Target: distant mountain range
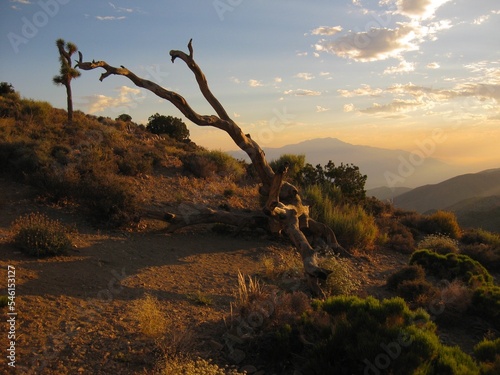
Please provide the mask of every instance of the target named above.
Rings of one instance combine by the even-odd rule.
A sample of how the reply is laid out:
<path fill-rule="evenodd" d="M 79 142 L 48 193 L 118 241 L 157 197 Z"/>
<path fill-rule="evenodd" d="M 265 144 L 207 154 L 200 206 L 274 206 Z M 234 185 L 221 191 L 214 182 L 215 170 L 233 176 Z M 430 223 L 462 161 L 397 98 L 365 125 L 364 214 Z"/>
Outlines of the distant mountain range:
<path fill-rule="evenodd" d="M 405 187 L 415 187 L 432 183 L 436 183 L 465 172 L 432 157 L 420 158 L 417 146 L 415 154 L 402 150 L 391 150 L 368 146 L 350 144 L 335 138 L 319 138 L 277 148 L 263 148 L 268 161 L 277 159 L 284 154 L 304 154 L 307 162 L 314 166 L 318 164 L 325 165 L 331 160 L 337 165 L 341 163 L 358 165 L 361 173 L 368 175 L 366 185 L 367 189 L 383 186 L 389 186 L 394 188 Z M 248 160 L 243 152 L 239 151 L 228 152 L 235 157 Z M 420 155 L 425 154 L 420 151 Z"/>
<path fill-rule="evenodd" d="M 437 210 L 451 211 L 455 213 L 460 224 L 464 227 L 481 227 L 491 231 L 500 232 L 500 169 L 492 169 L 477 173 L 460 175 L 437 184 L 422 186 L 394 197 L 393 202 L 396 207 L 423 213 L 428 213 Z"/>

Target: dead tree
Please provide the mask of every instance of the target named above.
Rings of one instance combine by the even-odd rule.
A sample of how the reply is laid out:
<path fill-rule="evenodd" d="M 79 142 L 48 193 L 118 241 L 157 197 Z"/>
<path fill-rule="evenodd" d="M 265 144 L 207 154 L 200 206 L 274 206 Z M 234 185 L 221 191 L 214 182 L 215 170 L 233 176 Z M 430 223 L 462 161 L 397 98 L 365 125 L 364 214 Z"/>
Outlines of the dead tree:
<path fill-rule="evenodd" d="M 309 207 L 303 204 L 297 188 L 284 180 L 286 168 L 275 172 L 269 165 L 261 148 L 248 134 L 244 134 L 240 127 L 231 119 L 225 109 L 209 89 L 206 77 L 193 58 L 192 39 L 188 45 L 189 54 L 176 50 L 170 50 L 171 61 L 178 59 L 182 60 L 194 74 L 201 92 L 205 98 L 215 111 L 217 115 L 202 115 L 194 111 L 183 97 L 177 93 L 166 89 L 151 81 L 141 78 L 123 66 L 114 67 L 103 61 L 84 62 L 81 52 L 76 66 L 82 70 L 105 69 L 100 78 L 100 82 L 111 75 L 120 75 L 126 77 L 139 87 L 145 88 L 160 97 L 171 102 L 180 112 L 195 124 L 201 126 L 213 126 L 226 132 L 232 139 L 250 158 L 258 174 L 261 184 L 259 191 L 267 200 L 262 213 L 247 214 L 243 213 L 233 213 L 209 209 L 195 210 L 191 213 L 176 214 L 168 213 L 148 212 L 150 216 L 161 218 L 170 223 L 169 230 L 174 231 L 185 226 L 203 223 L 225 223 L 240 226 L 264 226 L 274 232 L 283 232 L 288 236 L 302 256 L 305 274 L 313 281 L 313 285 L 317 285 L 318 280 L 325 279 L 331 272 L 318 266 L 315 251 L 304 233 L 310 234 L 315 238 L 319 238 L 331 248 L 345 255 L 350 256 L 348 252 L 339 245 L 331 228 L 309 217 Z"/>

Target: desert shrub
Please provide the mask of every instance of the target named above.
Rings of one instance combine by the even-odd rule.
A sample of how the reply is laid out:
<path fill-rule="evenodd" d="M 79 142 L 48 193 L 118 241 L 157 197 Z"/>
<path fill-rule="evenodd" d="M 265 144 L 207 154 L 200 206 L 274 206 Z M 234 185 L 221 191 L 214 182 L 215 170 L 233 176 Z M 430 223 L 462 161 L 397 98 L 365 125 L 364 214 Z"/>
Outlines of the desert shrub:
<path fill-rule="evenodd" d="M 424 280 L 425 278 L 425 270 L 421 266 L 417 265 L 406 266 L 389 276 L 387 280 L 387 287 L 395 291 L 401 283 L 405 281 Z"/>
<path fill-rule="evenodd" d="M 314 347 L 306 351 L 307 362 L 302 371 L 307 374 L 344 373 L 379 373 L 382 369 L 395 374 L 421 373 L 434 374 L 475 373 L 476 369 L 473 361 L 469 356 L 457 349 L 447 347 L 441 344 L 435 332 L 436 327 L 430 320 L 429 316 L 422 310 L 411 311 L 401 298 L 380 301 L 370 297 L 363 300 L 356 297 L 340 297 L 330 298 L 325 301 L 315 303 L 316 310 L 327 312 L 330 320 L 331 329 L 318 330 L 313 314 L 307 321 L 308 328 L 318 336 Z M 458 372 L 461 367 L 467 371 Z M 307 334 L 306 339 L 311 340 Z"/>
<path fill-rule="evenodd" d="M 465 255 L 451 253 L 444 255 L 439 254 L 429 250 L 419 250 L 413 253 L 410 259 L 410 265 L 419 265 L 423 267 L 428 274 L 441 279 L 445 279 L 450 281 L 455 279 L 459 279 L 470 285 L 481 284 L 493 284 L 493 278 L 483 266 L 478 262 Z"/>
<path fill-rule="evenodd" d="M 483 317 L 493 322 L 497 329 L 500 329 L 500 287 L 495 285 L 485 285 L 481 286 L 475 290 L 472 296 L 472 300 L 471 307 L 472 312 L 479 316 Z"/>
<path fill-rule="evenodd" d="M 9 300 L 7 295 L 1 295 L 0 298 L 0 308 L 7 306 L 8 306 L 8 304 Z"/>
<path fill-rule="evenodd" d="M 377 218 L 377 226 L 379 227 L 381 234 L 379 237 L 381 244 L 392 250 L 405 254 L 411 254 L 415 249 L 415 241 L 412 232 L 396 218 L 381 217 L 383 218 Z"/>
<path fill-rule="evenodd" d="M 236 180 L 240 179 L 245 175 L 246 171 L 242 163 L 237 160 L 226 153 L 214 150 L 212 151 L 201 151 L 194 153 L 187 154 L 181 157 L 181 159 L 184 165 L 185 169 L 193 173 L 196 177 L 205 178 L 216 175 L 224 177 L 230 177 Z"/>
<path fill-rule="evenodd" d="M 489 245 L 500 246 L 500 235 L 478 228 L 474 228 L 464 232 L 459 241 L 464 244 L 484 244 Z"/>
<path fill-rule="evenodd" d="M 64 254 L 72 247 L 72 243 L 68 235 L 68 229 L 59 221 L 50 219 L 46 215 L 38 213 L 31 213 L 26 215 L 22 216 L 15 220 L 11 226 L 12 237 L 15 245 L 28 255 L 41 257 L 46 256 L 51 256 Z"/>
<path fill-rule="evenodd" d="M 325 218 L 324 223 L 332 228 L 338 239 L 341 244 L 349 248 L 357 247 L 362 248 L 370 248 L 373 246 L 378 234 L 378 230 L 373 217 L 369 215 L 359 206 L 352 206 L 334 207 L 325 205 L 323 208 L 323 214 Z"/>
<path fill-rule="evenodd" d="M 429 234 L 442 234 L 454 239 L 458 239 L 461 234 L 461 230 L 457 221 L 456 216 L 452 212 L 442 211 L 438 211 L 433 214 L 426 216 L 422 216 L 418 225 L 418 228 L 423 232 Z"/>
<path fill-rule="evenodd" d="M 474 354 L 477 359 L 480 363 L 481 368 L 480 373 L 482 375 L 494 375 L 500 373 L 500 337 L 494 340 L 485 339 L 479 343 L 474 347 Z"/>
<path fill-rule="evenodd" d="M 208 360 L 200 358 L 193 359 L 185 356 L 174 356 L 165 358 L 164 362 L 158 374 L 171 375 L 245 375 L 241 373 L 234 369 L 222 368 Z"/>
<path fill-rule="evenodd" d="M 272 169 L 276 172 L 282 168 L 287 164 L 288 166 L 288 171 L 286 177 L 294 183 L 298 184 L 302 184 L 302 170 L 305 164 L 305 155 L 301 154 L 302 155 L 288 154 L 282 154 L 277 160 L 273 160 L 269 163 Z"/>
<path fill-rule="evenodd" d="M 439 234 L 434 234 L 432 235 L 428 235 L 424 237 L 424 239 L 419 242 L 417 246 L 418 249 L 428 249 L 440 254 L 457 253 L 459 252 L 458 243 L 457 241 L 447 236 Z"/>
<path fill-rule="evenodd" d="M 161 308 L 161 305 L 157 298 L 149 294 L 147 294 L 137 300 L 131 305 L 130 312 L 131 314 L 136 320 L 139 325 L 141 332 L 145 335 L 151 337 L 159 337 L 165 334 L 168 324 L 167 319 Z"/>
<path fill-rule="evenodd" d="M 328 277 L 325 284 L 325 288 L 328 295 L 350 294 L 359 288 L 360 282 L 354 277 L 355 273 L 355 270 L 351 269 L 350 263 L 347 259 L 336 256 L 331 256 L 319 260 L 319 265 L 324 268 L 333 271 Z"/>
<path fill-rule="evenodd" d="M 495 272 L 500 271 L 500 235 L 481 229 L 472 229 L 465 231 L 460 240 L 461 244 L 462 242 L 461 252 L 480 262 L 488 269 Z"/>
<path fill-rule="evenodd" d="M 358 205 L 340 205 L 335 194 L 340 193 L 334 187 L 329 193 L 320 185 L 312 185 L 307 187 L 304 193 L 305 199 L 311 203 L 311 208 L 310 213 L 312 218 L 322 222 L 332 228 L 339 242 L 342 246 L 350 248 L 357 247 L 369 248 L 373 246 L 378 234 L 378 229 L 374 217 L 366 213 L 362 207 Z"/>

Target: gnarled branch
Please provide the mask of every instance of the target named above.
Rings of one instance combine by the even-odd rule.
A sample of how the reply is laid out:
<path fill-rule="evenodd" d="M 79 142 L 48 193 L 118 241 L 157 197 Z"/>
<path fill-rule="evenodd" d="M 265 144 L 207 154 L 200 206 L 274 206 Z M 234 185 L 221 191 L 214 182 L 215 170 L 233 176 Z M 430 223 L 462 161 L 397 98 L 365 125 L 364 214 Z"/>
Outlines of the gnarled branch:
<path fill-rule="evenodd" d="M 133 82 L 136 86 L 145 88 L 160 97 L 171 102 L 177 108 L 190 120 L 198 126 L 212 126 L 227 132 L 237 146 L 248 154 L 262 182 L 261 193 L 267 196 L 267 202 L 263 210 L 265 215 L 245 215 L 212 210 L 207 208 L 179 214 L 161 214 L 157 217 L 170 223 L 169 231 L 173 231 L 188 225 L 217 222 L 240 226 L 251 226 L 258 227 L 264 224 L 274 231 L 286 233 L 302 256 L 305 273 L 314 280 L 325 279 L 331 271 L 323 269 L 318 266 L 314 250 L 303 232 L 307 230 L 326 239 L 327 244 L 338 250 L 344 250 L 338 243 L 332 230 L 327 226 L 309 218 L 309 208 L 303 204 L 296 188 L 283 180 L 287 169 L 285 168 L 275 173 L 269 165 L 261 148 L 248 134 L 244 134 L 237 124 L 228 116 L 227 112 L 210 90 L 205 76 L 194 60 L 194 53 L 191 39 L 188 45 L 189 54 L 175 50 L 170 51 L 171 60 L 182 59 L 194 74 L 201 92 L 218 115 L 202 115 L 194 111 L 183 97 L 177 93 L 166 89 L 151 81 L 141 78 L 123 66 L 118 68 L 110 65 L 104 61 L 83 62 L 83 56 L 79 51 L 79 60 L 76 66 L 82 70 L 105 69 L 100 78 L 100 82 L 111 75 L 120 75 L 126 77 Z M 148 216 L 154 216 L 159 213 L 147 213 Z"/>

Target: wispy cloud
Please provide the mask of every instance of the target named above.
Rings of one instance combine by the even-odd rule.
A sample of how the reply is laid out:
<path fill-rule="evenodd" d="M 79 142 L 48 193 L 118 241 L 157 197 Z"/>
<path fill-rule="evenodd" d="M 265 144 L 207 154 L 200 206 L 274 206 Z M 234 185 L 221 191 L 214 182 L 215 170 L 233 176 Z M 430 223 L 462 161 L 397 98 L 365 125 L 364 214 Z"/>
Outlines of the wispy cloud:
<path fill-rule="evenodd" d="M 384 70 L 383 74 L 389 74 L 406 73 L 411 72 L 415 70 L 415 65 L 414 63 L 410 63 L 404 60 L 401 60 L 399 64 L 397 66 L 393 66 L 389 67 Z"/>
<path fill-rule="evenodd" d="M 432 62 L 426 65 L 426 67 L 430 69 L 439 69 L 440 67 L 439 63 L 435 62 Z"/>
<path fill-rule="evenodd" d="M 251 87 L 258 87 L 263 86 L 263 83 L 261 81 L 253 79 L 251 79 L 248 81 L 248 85 Z"/>
<path fill-rule="evenodd" d="M 331 36 L 336 34 L 342 31 L 344 29 L 340 26 L 333 26 L 335 27 L 327 26 L 322 26 L 312 30 L 311 33 L 313 35 L 326 35 Z"/>
<path fill-rule="evenodd" d="M 311 80 L 315 78 L 311 73 L 306 72 L 302 72 L 297 74 L 293 77 L 305 80 Z"/>
<path fill-rule="evenodd" d="M 330 110 L 329 108 L 321 107 L 323 106 L 316 105 L 316 112 L 321 113 L 321 112 L 325 112 Z"/>
<path fill-rule="evenodd" d="M 288 90 L 284 92 L 285 95 L 300 96 L 317 96 L 321 95 L 321 92 L 317 91 L 310 90 L 306 89 L 296 89 L 294 90 Z"/>
<path fill-rule="evenodd" d="M 360 88 L 349 91 L 350 90 L 341 89 L 337 90 L 342 97 L 346 97 L 346 98 L 350 97 L 365 96 L 373 96 L 371 97 L 379 96 L 382 94 L 383 90 L 379 88 L 371 88 L 371 86 L 366 84 L 362 84 Z"/>
<path fill-rule="evenodd" d="M 122 20 L 127 18 L 124 16 L 118 16 L 120 17 L 112 16 L 97 16 L 95 17 L 97 20 L 104 21 L 109 21 Z"/>
<path fill-rule="evenodd" d="M 117 97 L 112 97 L 100 94 L 85 97 L 87 110 L 91 114 L 104 111 L 107 109 L 123 110 L 125 108 L 136 108 L 141 101 L 145 99 L 145 94 L 139 89 L 126 86 L 121 86 L 117 91 L 119 92 Z"/>

